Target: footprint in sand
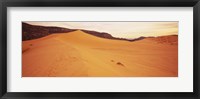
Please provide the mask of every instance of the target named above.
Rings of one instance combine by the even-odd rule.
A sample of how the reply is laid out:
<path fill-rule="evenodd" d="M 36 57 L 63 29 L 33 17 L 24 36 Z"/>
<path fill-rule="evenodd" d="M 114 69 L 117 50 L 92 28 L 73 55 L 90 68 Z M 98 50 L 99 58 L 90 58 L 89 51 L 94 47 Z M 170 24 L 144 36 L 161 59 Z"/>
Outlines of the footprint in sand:
<path fill-rule="evenodd" d="M 122 62 L 118 62 L 115 64 L 125 67 L 124 64 L 120 63 Z"/>
<path fill-rule="evenodd" d="M 115 64 L 125 67 L 125 65 L 120 62 L 118 62 Z M 111 60 L 111 62 L 116 62 L 113 60 Z"/>

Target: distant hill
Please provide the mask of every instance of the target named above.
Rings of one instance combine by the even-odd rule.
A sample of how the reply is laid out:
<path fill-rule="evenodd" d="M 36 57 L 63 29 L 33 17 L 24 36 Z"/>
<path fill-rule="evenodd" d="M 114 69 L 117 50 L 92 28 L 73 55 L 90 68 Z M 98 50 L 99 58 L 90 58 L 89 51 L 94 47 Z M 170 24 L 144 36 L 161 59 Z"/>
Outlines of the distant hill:
<path fill-rule="evenodd" d="M 146 39 L 154 41 L 158 43 L 163 43 L 173 45 L 178 45 L 178 35 L 167 35 L 169 36 L 165 36 L 153 37 L 147 37 Z"/>
<path fill-rule="evenodd" d="M 85 33 L 95 36 L 108 39 L 119 40 L 133 41 L 136 41 L 144 39 L 151 39 L 155 41 L 161 43 L 166 42 L 170 43 L 168 42 L 173 42 L 173 44 L 177 44 L 175 43 L 179 41 L 178 40 L 174 38 L 172 38 L 169 36 L 153 37 L 144 37 L 142 36 L 137 38 L 131 39 L 120 38 L 114 37 L 108 33 L 104 32 L 92 31 L 92 30 L 76 29 L 63 28 L 59 27 L 45 26 L 31 25 L 23 22 L 22 25 L 22 39 L 23 41 L 35 39 L 43 37 L 51 34 L 60 33 L 68 33 L 73 31 L 80 30 L 84 32 Z M 178 35 L 173 35 L 176 36 Z"/>
<path fill-rule="evenodd" d="M 49 27 L 41 26 L 31 25 L 26 23 L 22 23 L 22 39 L 23 41 L 28 40 L 36 39 L 39 38 L 55 33 L 62 33 L 75 31 L 75 29 L 71 29 L 56 27 Z"/>

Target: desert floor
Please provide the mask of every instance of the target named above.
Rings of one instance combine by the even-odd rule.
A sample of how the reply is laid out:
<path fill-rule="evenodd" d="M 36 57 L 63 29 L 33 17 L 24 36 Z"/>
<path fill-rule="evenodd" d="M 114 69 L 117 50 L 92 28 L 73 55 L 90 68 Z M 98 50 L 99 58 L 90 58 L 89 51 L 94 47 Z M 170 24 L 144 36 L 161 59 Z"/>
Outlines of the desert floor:
<path fill-rule="evenodd" d="M 178 53 L 177 36 L 162 37 L 154 38 L 148 38 L 141 40 L 132 42 L 128 41 L 118 40 L 113 40 L 101 38 L 85 33 L 81 31 L 76 31 L 69 33 L 64 33 L 52 34 L 48 36 L 41 38 L 33 40 L 23 41 L 22 47 L 22 76 L 25 77 L 81 77 L 178 77 Z M 172 42 L 170 41 L 176 41 L 176 43 Z"/>

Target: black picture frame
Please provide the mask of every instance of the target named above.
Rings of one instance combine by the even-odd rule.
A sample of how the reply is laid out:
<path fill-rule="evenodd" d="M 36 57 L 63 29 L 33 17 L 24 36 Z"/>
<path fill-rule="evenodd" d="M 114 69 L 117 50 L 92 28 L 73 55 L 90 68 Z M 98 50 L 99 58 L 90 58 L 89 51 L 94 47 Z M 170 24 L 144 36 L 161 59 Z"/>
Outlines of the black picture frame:
<path fill-rule="evenodd" d="M 76 99 L 85 98 L 101 98 L 108 99 L 106 98 L 127 99 L 200 99 L 199 92 L 199 80 L 200 75 L 199 60 L 199 42 L 200 34 L 199 36 L 200 28 L 200 0 L 95 0 L 40 0 L 2 0 L 0 3 L 0 57 L 1 55 L 0 62 L 0 97 L 4 99 L 25 99 L 29 98 L 33 99 L 38 98 L 46 98 L 44 99 L 55 98 L 55 99 L 62 98 Z M 193 71 L 194 73 L 193 75 L 194 79 L 193 88 L 193 92 L 61 92 L 63 93 L 57 92 L 23 92 L 25 93 L 19 92 L 7 92 L 7 36 L 7 7 L 193 7 L 193 36 L 194 40 L 193 41 L 194 45 L 193 50 L 194 48 L 193 56 L 194 60 L 193 61 L 194 67 Z"/>

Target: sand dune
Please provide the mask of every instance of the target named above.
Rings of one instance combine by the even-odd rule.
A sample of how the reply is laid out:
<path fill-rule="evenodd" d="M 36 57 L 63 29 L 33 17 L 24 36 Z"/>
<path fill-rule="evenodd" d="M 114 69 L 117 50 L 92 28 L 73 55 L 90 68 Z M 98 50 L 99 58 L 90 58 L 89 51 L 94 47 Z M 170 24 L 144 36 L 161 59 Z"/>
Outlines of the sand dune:
<path fill-rule="evenodd" d="M 113 40 L 96 37 L 92 35 L 84 33 L 84 32 L 79 30 L 69 33 L 52 34 L 48 36 L 33 40 L 23 41 L 22 56 L 22 77 L 45 77 L 49 76 L 53 77 L 57 76 L 62 77 L 79 77 L 83 76 L 96 77 L 178 77 L 178 54 L 177 37 L 172 36 L 168 36 L 163 39 L 159 37 L 157 38 L 148 38 L 141 40 L 132 42 L 120 40 Z"/>

